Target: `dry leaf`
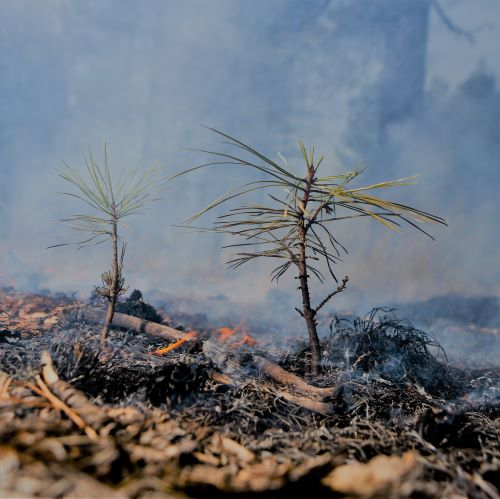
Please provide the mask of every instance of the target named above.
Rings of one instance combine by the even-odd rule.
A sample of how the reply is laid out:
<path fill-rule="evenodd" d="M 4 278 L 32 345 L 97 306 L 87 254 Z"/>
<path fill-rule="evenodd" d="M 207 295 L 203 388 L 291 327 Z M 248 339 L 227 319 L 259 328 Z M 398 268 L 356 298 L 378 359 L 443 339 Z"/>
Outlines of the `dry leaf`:
<path fill-rule="evenodd" d="M 322 480 L 323 484 L 340 493 L 361 496 L 371 496 L 392 485 L 399 482 L 413 469 L 418 465 L 415 452 L 407 452 L 401 456 L 392 456 L 378 455 L 366 463 L 355 462 L 340 466 L 336 468 L 327 476 Z"/>

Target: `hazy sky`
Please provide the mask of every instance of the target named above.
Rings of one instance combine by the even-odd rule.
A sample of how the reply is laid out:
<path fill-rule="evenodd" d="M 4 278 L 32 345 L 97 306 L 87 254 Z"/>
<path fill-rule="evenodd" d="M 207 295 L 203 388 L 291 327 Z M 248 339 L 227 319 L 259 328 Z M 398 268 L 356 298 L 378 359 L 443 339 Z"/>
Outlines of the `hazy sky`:
<path fill-rule="evenodd" d="M 500 0 L 441 0 L 439 4 L 451 21 L 474 36 L 473 42 L 449 29 L 431 7 L 426 47 L 423 96 L 408 115 L 390 123 L 381 142 L 375 129 L 384 110 L 376 96 L 400 32 L 391 24 L 405 21 L 405 11 L 423 0 L 390 1 L 208 0 L 159 1 L 91 0 L 0 0 L 0 191 L 1 199 L 0 284 L 88 291 L 106 266 L 108 248 L 102 247 L 76 252 L 72 249 L 45 250 L 64 236 L 52 222 L 81 208 L 53 194 L 63 187 L 54 170 L 61 159 L 82 167 L 82 152 L 90 144 L 98 154 L 106 140 L 115 167 L 159 161 L 172 173 L 204 160 L 195 154 L 182 151 L 182 147 L 219 147 L 216 138 L 198 126 L 203 123 L 225 130 L 272 154 L 279 152 L 294 161 L 297 136 L 316 143 L 327 156 L 331 170 L 353 168 L 360 159 L 370 164 L 369 179 L 421 173 L 420 185 L 411 188 L 410 199 L 415 204 L 446 217 L 451 226 L 446 230 L 437 230 L 435 243 L 409 231 L 402 237 L 363 225 L 338 229 L 352 251 L 340 273 L 350 273 L 353 284 L 340 303 L 380 304 L 452 292 L 500 294 L 498 257 L 499 232 L 495 199 L 498 188 L 500 41 Z M 230 172 L 206 172 L 172 186 L 165 200 L 130 225 L 127 275 L 133 287 L 200 296 L 224 293 L 241 301 L 260 301 L 272 287 L 258 267 L 227 274 L 216 236 L 187 234 L 171 228 L 242 178 Z M 376 6 L 393 5 L 401 10 L 396 20 L 378 19 Z M 362 26 L 348 15 L 352 5 L 375 14 Z M 420 75 L 402 74 L 403 86 Z M 395 84 L 391 95 L 398 96 L 404 90 Z M 283 288 L 293 294 L 293 280 Z M 364 125 L 359 134 L 352 123 Z M 394 37 L 382 35 L 394 28 Z"/>

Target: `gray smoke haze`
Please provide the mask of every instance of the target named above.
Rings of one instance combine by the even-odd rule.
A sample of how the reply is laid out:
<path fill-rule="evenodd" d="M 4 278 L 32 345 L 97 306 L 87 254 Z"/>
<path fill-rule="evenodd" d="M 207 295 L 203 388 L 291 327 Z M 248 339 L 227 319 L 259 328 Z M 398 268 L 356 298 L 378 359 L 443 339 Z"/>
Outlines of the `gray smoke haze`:
<path fill-rule="evenodd" d="M 298 162 L 296 142 L 298 136 L 325 154 L 331 173 L 348 170 L 365 161 L 369 166 L 363 182 L 420 174 L 419 184 L 395 195 L 447 219 L 450 228 L 433 230 L 435 242 L 409 230 L 402 236 L 368 223 L 338 226 L 339 237 L 350 250 L 338 275 L 350 274 L 352 286 L 336 303 L 343 310 L 420 299 L 447 293 L 500 296 L 499 231 L 496 202 L 500 176 L 500 61 L 497 50 L 500 39 L 500 2 L 493 0 L 442 0 L 438 4 L 425 0 L 317 0 L 305 2 L 300 0 L 128 1 L 120 0 L 3 0 L 0 4 L 0 169 L 0 285 L 88 292 L 108 263 L 106 247 L 75 251 L 70 248 L 46 251 L 45 247 L 61 240 L 61 230 L 51 222 L 76 210 L 75 204 L 54 194 L 63 187 L 54 170 L 62 159 L 82 167 L 82 152 L 91 144 L 98 157 L 106 140 L 114 167 L 159 161 L 172 173 L 205 160 L 181 147 L 221 148 L 217 139 L 198 124 L 213 125 L 276 157 L 279 151 L 290 162 Z M 127 278 L 132 285 L 141 289 L 202 299 L 224 295 L 244 304 L 256 304 L 270 297 L 276 307 L 294 296 L 295 281 L 284 281 L 277 296 L 276 286 L 268 283 L 265 265 L 254 265 L 240 272 L 226 271 L 219 237 L 194 234 L 170 227 L 186 219 L 217 195 L 243 181 L 241 174 L 220 170 L 205 171 L 174 183 L 164 200 L 143 217 L 132 221 L 127 256 Z"/>

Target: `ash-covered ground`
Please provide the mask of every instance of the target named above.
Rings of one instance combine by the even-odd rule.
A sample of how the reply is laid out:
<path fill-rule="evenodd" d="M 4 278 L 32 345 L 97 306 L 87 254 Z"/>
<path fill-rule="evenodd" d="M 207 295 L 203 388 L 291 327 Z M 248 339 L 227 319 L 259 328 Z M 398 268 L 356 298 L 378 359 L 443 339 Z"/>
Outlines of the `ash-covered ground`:
<path fill-rule="evenodd" d="M 197 335 L 163 355 L 154 353 L 171 342 L 130 329 L 113 329 L 107 347 L 99 346 L 99 326 L 83 319 L 78 312 L 82 305 L 69 296 L 22 294 L 11 289 L 0 292 L 0 497 L 218 497 L 287 496 L 299 494 L 305 497 L 498 497 L 500 453 L 500 371 L 489 364 L 472 366 L 451 363 L 436 338 L 389 309 L 376 309 L 363 318 L 338 318 L 332 321 L 330 334 L 323 339 L 323 373 L 317 380 L 307 376 L 309 353 L 306 343 L 297 339 L 280 348 L 241 325 L 211 328 L 208 320 L 195 314 L 176 317 L 147 305 L 138 292 L 120 304 L 119 311 L 155 322 L 166 322 L 187 332 L 196 329 Z M 263 368 L 262 358 L 306 380 L 310 386 L 324 388 L 304 392 Z M 49 352 L 58 381 L 42 365 L 43 352 Z M 480 324 L 476 327 L 495 329 L 491 324 Z M 482 329 L 481 334 L 495 335 L 493 331 Z M 484 321 L 485 312 L 476 313 Z"/>

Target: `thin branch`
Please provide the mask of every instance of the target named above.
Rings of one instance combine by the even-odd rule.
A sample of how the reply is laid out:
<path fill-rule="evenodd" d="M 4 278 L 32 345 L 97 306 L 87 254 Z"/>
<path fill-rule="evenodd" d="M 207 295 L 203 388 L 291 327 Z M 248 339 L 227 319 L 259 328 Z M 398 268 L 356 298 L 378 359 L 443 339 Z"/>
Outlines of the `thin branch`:
<path fill-rule="evenodd" d="M 323 300 L 320 303 L 314 310 L 314 315 L 316 315 L 321 308 L 334 296 L 342 292 L 345 288 L 349 279 L 348 280 L 348 276 L 346 276 L 336 290 L 331 293 Z"/>
<path fill-rule="evenodd" d="M 465 38 L 471 45 L 475 43 L 475 37 L 473 32 L 464 29 L 454 23 L 441 6 L 438 1 L 434 0 L 431 4 L 435 9 L 440 19 L 450 31 L 459 37 Z"/>
<path fill-rule="evenodd" d="M 295 307 L 295 309 L 303 318 L 304 316 L 304 315 L 302 311 L 297 307 Z"/>

